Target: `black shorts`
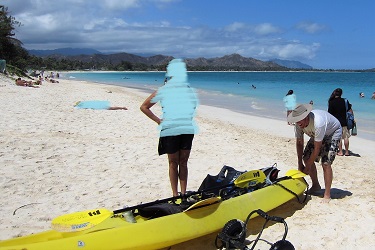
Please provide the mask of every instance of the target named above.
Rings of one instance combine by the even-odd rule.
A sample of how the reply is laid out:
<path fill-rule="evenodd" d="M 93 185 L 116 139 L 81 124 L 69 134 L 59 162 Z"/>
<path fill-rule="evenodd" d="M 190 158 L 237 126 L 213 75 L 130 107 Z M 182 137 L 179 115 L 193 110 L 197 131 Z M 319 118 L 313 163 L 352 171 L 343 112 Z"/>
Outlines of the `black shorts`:
<path fill-rule="evenodd" d="M 159 155 L 166 154 L 172 154 L 177 152 L 180 150 L 191 150 L 193 138 L 194 138 L 194 134 L 181 134 L 183 135 L 172 136 L 160 137 L 159 140 L 158 151 Z"/>

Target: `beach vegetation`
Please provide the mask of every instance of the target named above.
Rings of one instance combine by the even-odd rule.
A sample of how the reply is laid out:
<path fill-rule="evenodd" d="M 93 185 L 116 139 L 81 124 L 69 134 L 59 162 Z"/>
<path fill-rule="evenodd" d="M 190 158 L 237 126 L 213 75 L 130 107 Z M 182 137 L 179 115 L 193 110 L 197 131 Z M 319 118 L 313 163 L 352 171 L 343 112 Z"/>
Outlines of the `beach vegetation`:
<path fill-rule="evenodd" d="M 22 42 L 14 37 L 15 35 L 14 31 L 16 27 L 22 26 L 20 25 L 22 24 L 9 14 L 8 8 L 3 5 L 0 5 L 0 59 L 4 59 L 7 63 L 22 70 L 26 69 L 28 62 L 29 54 L 27 50 L 22 47 Z"/>
<path fill-rule="evenodd" d="M 29 78 L 29 77 L 26 73 L 26 72 L 17 67 L 13 66 L 9 64 L 7 64 L 7 71 L 10 75 L 15 76 L 21 76 Z M 15 79 L 14 76 L 13 78 Z"/>

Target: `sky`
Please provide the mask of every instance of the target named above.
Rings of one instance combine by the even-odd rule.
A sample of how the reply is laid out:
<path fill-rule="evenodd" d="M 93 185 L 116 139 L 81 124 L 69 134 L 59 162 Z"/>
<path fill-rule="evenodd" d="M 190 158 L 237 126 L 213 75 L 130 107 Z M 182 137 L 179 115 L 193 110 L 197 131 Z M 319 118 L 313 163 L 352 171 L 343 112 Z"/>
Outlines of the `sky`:
<path fill-rule="evenodd" d="M 213 58 L 236 53 L 244 56 L 266 61 L 276 58 L 284 60 L 295 60 L 309 65 L 317 69 L 366 69 L 375 68 L 375 0 L 352 1 L 348 0 L 320 0 L 308 1 L 286 0 L 55 0 L 0 0 L 0 5 L 5 5 L 12 16 L 23 25 L 15 29 L 15 37 L 21 41 L 26 49 L 88 48 L 95 49 L 103 53 L 115 53 L 124 52 L 132 54 L 151 56 L 160 54 L 177 58 Z"/>

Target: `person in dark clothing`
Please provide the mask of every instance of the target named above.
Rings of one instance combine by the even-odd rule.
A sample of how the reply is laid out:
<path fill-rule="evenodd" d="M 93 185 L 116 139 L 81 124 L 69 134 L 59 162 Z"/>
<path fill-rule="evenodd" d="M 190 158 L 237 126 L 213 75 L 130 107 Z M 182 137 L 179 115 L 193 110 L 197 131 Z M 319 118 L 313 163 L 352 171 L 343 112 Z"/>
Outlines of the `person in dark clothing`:
<path fill-rule="evenodd" d="M 349 156 L 349 141 L 350 133 L 347 127 L 346 112 L 348 111 L 352 113 L 353 113 L 352 106 L 349 101 L 341 97 L 343 92 L 341 88 L 336 88 L 332 93 L 329 99 L 328 104 L 328 112 L 334 116 L 338 119 L 343 129 L 342 130 L 342 139 L 344 140 L 345 152 L 345 156 Z M 342 144 L 342 140 L 340 140 L 339 147 L 339 152 L 336 154 L 340 156 L 344 155 L 343 153 Z M 348 108 L 347 110 L 345 104 L 346 100 L 348 104 Z"/>

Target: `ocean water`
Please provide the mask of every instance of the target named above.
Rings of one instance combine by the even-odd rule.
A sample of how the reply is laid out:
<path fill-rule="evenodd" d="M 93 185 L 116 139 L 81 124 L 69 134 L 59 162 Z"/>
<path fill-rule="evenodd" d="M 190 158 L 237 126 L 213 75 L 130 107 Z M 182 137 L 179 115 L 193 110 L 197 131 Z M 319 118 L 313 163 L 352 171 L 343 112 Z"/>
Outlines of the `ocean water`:
<path fill-rule="evenodd" d="M 375 89 L 375 73 L 333 72 L 188 72 L 190 86 L 197 88 L 201 104 L 216 106 L 247 114 L 277 119 L 286 120 L 286 114 L 283 99 L 289 89 L 293 90 L 297 97 L 297 103 L 309 103 L 312 99 L 315 109 L 328 110 L 328 99 L 335 88 L 343 88 L 343 97 L 348 99 L 352 105 L 358 128 L 358 136 L 366 139 L 375 140 L 375 101 L 370 98 Z M 63 74 L 63 78 L 92 81 L 98 83 L 137 88 L 150 93 L 162 85 L 165 77 L 165 72 L 71 72 Z M 360 92 L 365 93 L 365 98 L 358 97 Z"/>

